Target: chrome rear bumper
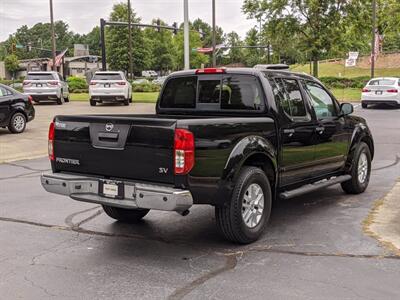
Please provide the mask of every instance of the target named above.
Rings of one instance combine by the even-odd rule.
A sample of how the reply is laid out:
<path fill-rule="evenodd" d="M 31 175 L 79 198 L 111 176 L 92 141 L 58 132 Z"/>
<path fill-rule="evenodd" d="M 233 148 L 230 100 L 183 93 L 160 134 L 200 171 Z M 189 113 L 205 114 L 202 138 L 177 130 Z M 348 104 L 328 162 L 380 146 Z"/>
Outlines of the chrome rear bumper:
<path fill-rule="evenodd" d="M 188 209 L 193 205 L 193 199 L 190 191 L 163 186 L 150 184 L 146 184 L 129 181 L 122 181 L 123 185 L 123 198 L 118 198 L 107 197 L 99 193 L 99 184 L 103 179 L 94 177 L 59 173 L 47 173 L 41 175 L 41 183 L 45 190 L 51 193 L 68 196 L 75 200 L 85 202 L 94 203 L 123 208 L 130 209 L 153 209 L 158 210 L 183 212 Z"/>

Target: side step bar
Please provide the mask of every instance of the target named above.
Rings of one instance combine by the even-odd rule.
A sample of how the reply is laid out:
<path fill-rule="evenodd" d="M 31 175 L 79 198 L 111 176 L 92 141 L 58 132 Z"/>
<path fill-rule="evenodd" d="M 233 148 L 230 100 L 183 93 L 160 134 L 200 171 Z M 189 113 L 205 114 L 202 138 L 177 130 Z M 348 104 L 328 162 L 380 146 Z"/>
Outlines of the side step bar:
<path fill-rule="evenodd" d="M 351 180 L 352 177 L 349 175 L 343 175 L 341 176 L 335 177 L 331 179 L 322 181 L 316 183 L 310 184 L 305 185 L 299 188 L 293 190 L 287 191 L 280 193 L 280 197 L 283 199 L 288 199 L 302 195 L 311 192 L 327 187 L 333 185 L 341 183 L 346 181 Z"/>

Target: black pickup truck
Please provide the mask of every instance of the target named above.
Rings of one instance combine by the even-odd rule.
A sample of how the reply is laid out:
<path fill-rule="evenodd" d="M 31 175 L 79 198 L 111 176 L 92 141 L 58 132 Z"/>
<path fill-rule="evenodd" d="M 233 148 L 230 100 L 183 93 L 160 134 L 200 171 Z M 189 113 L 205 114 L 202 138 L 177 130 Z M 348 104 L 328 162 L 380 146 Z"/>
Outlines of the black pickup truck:
<path fill-rule="evenodd" d="M 258 239 L 269 221 L 274 199 L 287 199 L 325 187 L 340 183 L 346 193 L 363 193 L 369 182 L 374 146 L 373 139 L 365 120 L 352 115 L 353 106 L 347 103 L 339 104 L 332 94 L 316 79 L 310 76 L 266 66 L 265 68 L 220 69 L 210 68 L 177 72 L 170 75 L 163 86 L 156 107 L 156 115 L 102 115 L 56 116 L 49 128 L 49 155 L 53 172 L 41 175 L 41 182 L 46 191 L 68 196 L 75 200 L 101 204 L 106 214 L 115 219 L 125 222 L 139 221 L 152 209 L 178 212 L 185 216 L 193 204 L 206 204 L 214 206 L 217 226 L 226 238 L 237 243 L 249 243 Z"/>

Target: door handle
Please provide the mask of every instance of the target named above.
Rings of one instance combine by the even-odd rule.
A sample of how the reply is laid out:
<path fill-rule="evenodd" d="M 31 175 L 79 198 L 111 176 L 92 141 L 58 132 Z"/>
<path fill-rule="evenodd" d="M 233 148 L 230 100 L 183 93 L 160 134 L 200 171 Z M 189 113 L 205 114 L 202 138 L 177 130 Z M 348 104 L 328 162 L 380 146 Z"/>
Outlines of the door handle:
<path fill-rule="evenodd" d="M 295 132 L 295 130 L 293 129 L 284 129 L 284 134 L 288 134 L 289 137 L 293 136 L 293 135 Z"/>
<path fill-rule="evenodd" d="M 316 126 L 316 131 L 320 134 L 322 134 L 325 130 L 325 128 L 321 126 L 317 127 Z"/>

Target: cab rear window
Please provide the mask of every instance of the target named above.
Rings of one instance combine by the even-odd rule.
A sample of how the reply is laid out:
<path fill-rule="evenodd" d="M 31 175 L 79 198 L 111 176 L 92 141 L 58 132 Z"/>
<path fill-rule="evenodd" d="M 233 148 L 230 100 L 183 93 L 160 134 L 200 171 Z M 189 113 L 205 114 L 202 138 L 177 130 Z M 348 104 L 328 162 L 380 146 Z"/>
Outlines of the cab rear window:
<path fill-rule="evenodd" d="M 176 108 L 197 108 L 201 110 L 251 110 L 255 111 L 262 110 L 264 106 L 263 94 L 259 83 L 256 77 L 251 75 L 229 74 L 223 75 L 208 75 L 178 77 L 169 79 L 163 91 L 160 101 L 160 107 L 173 109 Z"/>
<path fill-rule="evenodd" d="M 28 73 L 26 77 L 26 80 L 56 80 L 56 79 L 53 74 L 49 73 Z"/>
<path fill-rule="evenodd" d="M 395 80 L 387 79 L 375 79 L 377 80 L 372 80 L 367 84 L 370 85 L 374 86 L 391 85 L 395 85 Z"/>

